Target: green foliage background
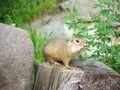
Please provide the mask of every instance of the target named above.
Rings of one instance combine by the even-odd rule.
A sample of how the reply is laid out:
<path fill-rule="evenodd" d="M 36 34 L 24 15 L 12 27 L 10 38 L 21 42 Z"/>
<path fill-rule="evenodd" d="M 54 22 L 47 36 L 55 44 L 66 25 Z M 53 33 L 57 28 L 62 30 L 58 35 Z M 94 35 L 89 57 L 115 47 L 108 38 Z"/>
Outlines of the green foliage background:
<path fill-rule="evenodd" d="M 89 28 L 87 27 L 91 24 L 86 20 L 85 20 L 80 17 L 80 13 L 78 13 L 76 8 L 73 8 L 73 10 L 70 15 L 64 17 L 68 20 L 67 21 L 66 23 L 69 27 L 69 29 L 73 29 L 75 33 L 74 36 L 77 37 L 84 38 L 86 40 L 87 44 L 86 52 L 87 51 L 91 51 L 93 47 L 94 51 L 90 56 L 87 54 L 86 53 L 82 56 L 81 57 L 86 59 L 95 58 L 99 60 L 115 70 L 120 73 L 120 44 L 118 43 L 111 43 L 115 40 L 113 40 L 114 37 L 116 41 L 119 37 L 120 39 L 120 32 L 115 24 L 120 22 L 120 1 L 118 0 L 98 0 L 98 4 L 97 2 L 94 6 L 94 8 L 99 8 L 99 12 L 94 15 L 91 16 L 91 19 L 94 23 L 94 27 L 93 28 Z M 95 34 L 90 35 L 88 32 L 92 30 L 97 30 L 93 33 Z M 76 32 L 77 30 L 77 34 Z"/>
<path fill-rule="evenodd" d="M 22 26 L 25 23 L 31 21 L 33 19 L 35 19 L 39 17 L 45 12 L 53 14 L 53 13 L 57 12 L 58 5 L 61 1 L 62 2 L 66 0 L 0 0 L 0 22 L 2 22 L 8 24 L 15 23 L 17 27 L 18 26 Z"/>

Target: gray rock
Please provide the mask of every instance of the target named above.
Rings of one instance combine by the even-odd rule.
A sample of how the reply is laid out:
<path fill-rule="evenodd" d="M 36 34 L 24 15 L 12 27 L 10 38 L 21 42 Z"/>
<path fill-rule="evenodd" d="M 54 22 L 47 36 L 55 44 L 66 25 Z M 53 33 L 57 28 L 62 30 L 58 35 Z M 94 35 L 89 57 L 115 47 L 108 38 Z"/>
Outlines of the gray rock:
<path fill-rule="evenodd" d="M 32 42 L 30 38 L 25 31 L 19 28 L 18 28 L 11 26 L 0 23 L 0 90 L 30 90 L 31 88 L 31 79 L 33 64 L 34 51 Z"/>
<path fill-rule="evenodd" d="M 51 38 L 58 37 L 62 38 L 60 37 L 65 38 L 71 38 L 73 35 L 73 30 L 69 30 L 67 25 L 65 23 L 65 19 L 63 17 L 68 15 L 68 13 L 66 13 L 62 12 L 55 15 L 56 16 L 49 15 L 45 15 L 40 19 L 34 21 L 30 23 L 30 25 L 31 27 L 36 29 L 40 32 L 43 37 L 46 36 L 44 37 Z M 29 28 L 29 25 L 27 24 L 23 27 L 25 28 Z"/>
<path fill-rule="evenodd" d="M 30 23 L 31 27 L 37 29 L 38 29 L 43 36 L 49 36 L 51 35 L 52 38 L 55 37 L 69 38 L 73 37 L 74 32 L 72 31 L 74 30 L 70 30 L 66 24 L 65 25 L 66 21 L 63 17 L 69 15 L 74 6 L 76 6 L 77 9 L 78 7 L 78 12 L 80 12 L 82 18 L 86 19 L 90 21 L 91 21 L 90 16 L 91 15 L 97 12 L 99 10 L 97 9 L 93 9 L 93 4 L 94 4 L 98 1 L 96 0 L 69 0 L 60 4 L 59 5 L 60 8 L 62 8 L 63 12 L 61 10 L 58 14 L 54 15 L 46 15 L 42 16 L 42 18 L 36 20 Z M 29 25 L 27 26 L 26 24 L 25 27 L 29 27 Z M 47 32 L 47 35 L 46 34 Z"/>
<path fill-rule="evenodd" d="M 90 15 L 95 14 L 98 12 L 98 9 L 93 8 L 93 6 L 96 2 L 97 4 L 97 0 L 69 0 L 65 2 L 60 4 L 61 5 L 59 5 L 62 10 L 70 10 L 70 11 L 74 8 L 72 7 L 76 7 L 78 10 L 78 11 L 81 15 L 81 17 L 89 21 L 91 21 L 91 19 Z"/>

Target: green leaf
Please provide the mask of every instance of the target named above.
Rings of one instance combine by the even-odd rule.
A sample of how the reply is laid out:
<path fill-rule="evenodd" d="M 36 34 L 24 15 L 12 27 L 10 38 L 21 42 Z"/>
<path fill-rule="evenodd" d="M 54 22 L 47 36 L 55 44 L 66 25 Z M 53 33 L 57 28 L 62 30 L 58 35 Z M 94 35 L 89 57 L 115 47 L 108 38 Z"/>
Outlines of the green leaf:
<path fill-rule="evenodd" d="M 79 18 L 77 19 L 78 23 L 87 23 L 87 20 L 86 20 L 82 18 Z"/>
<path fill-rule="evenodd" d="M 100 3 L 97 3 L 93 5 L 93 8 L 98 8 L 102 6 Z"/>

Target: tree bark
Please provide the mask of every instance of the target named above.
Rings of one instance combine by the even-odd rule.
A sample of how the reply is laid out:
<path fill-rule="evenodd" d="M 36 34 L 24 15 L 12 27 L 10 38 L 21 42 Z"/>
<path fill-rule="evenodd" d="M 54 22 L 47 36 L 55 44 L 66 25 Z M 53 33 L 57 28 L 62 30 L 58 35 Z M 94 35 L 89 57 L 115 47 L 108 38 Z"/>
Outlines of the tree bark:
<path fill-rule="evenodd" d="M 64 66 L 62 67 L 55 66 L 48 63 L 47 62 L 40 64 L 38 70 L 35 85 L 34 90 L 120 90 L 120 75 L 112 69 L 100 62 L 96 60 L 89 60 L 85 61 L 79 60 L 73 60 L 70 62 L 70 66 L 74 67 L 70 69 L 65 68 Z"/>

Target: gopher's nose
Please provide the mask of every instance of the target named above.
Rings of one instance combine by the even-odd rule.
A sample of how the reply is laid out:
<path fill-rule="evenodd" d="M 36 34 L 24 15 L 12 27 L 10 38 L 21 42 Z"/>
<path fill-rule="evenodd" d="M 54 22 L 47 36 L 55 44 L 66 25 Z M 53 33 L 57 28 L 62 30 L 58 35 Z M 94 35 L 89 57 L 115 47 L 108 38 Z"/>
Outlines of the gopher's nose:
<path fill-rule="evenodd" d="M 82 45 L 85 47 L 86 47 L 86 44 Z"/>

